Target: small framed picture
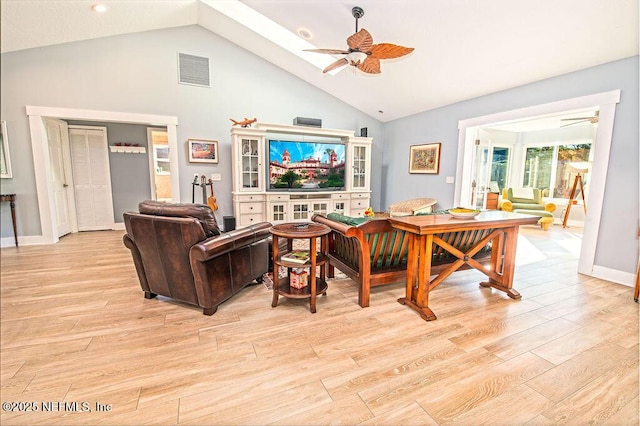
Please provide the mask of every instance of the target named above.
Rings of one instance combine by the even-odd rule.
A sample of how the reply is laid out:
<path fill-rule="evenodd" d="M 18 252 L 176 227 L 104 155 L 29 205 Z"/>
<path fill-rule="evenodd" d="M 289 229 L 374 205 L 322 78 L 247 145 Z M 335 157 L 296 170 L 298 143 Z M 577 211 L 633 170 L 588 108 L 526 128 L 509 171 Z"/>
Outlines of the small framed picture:
<path fill-rule="evenodd" d="M 434 174 L 439 174 L 440 153 L 441 143 L 429 143 L 431 144 L 414 145 L 410 146 L 410 158 L 409 173 Z"/>
<path fill-rule="evenodd" d="M 189 162 L 214 163 L 218 163 L 218 141 L 197 139 L 188 139 L 189 158 Z"/>

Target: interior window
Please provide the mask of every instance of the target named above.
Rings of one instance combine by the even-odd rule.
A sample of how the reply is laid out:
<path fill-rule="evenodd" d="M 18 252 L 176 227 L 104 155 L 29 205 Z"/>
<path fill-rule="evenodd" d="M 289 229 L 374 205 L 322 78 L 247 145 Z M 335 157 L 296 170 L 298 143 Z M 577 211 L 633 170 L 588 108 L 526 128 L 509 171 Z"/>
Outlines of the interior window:
<path fill-rule="evenodd" d="M 550 188 L 552 169 L 551 171 L 554 154 L 554 146 L 542 146 L 540 147 L 530 147 L 526 149 L 525 166 L 523 181 L 523 187 L 535 188 L 544 190 Z"/>
<path fill-rule="evenodd" d="M 577 144 L 551 145 L 526 148 L 525 161 L 525 167 L 523 179 L 523 187 L 543 189 L 543 196 L 564 199 L 568 199 L 577 174 L 581 173 L 585 182 L 588 177 L 591 143 Z"/>
<path fill-rule="evenodd" d="M 507 184 L 508 180 L 508 174 L 510 154 L 510 148 L 506 147 L 494 147 L 493 152 L 491 166 L 490 186 L 496 186 L 492 184 L 497 183 L 497 188 L 490 188 L 490 192 L 501 192 Z"/>
<path fill-rule="evenodd" d="M 568 199 L 576 177 L 578 173 L 581 173 L 585 182 L 588 181 L 589 159 L 591 148 L 591 143 L 583 144 L 561 145 L 558 149 L 557 167 L 554 191 L 554 198 L 561 198 Z"/>
<path fill-rule="evenodd" d="M 154 162 L 157 175 L 158 174 L 170 174 L 169 154 L 169 150 L 168 145 L 158 145 L 154 144 Z"/>

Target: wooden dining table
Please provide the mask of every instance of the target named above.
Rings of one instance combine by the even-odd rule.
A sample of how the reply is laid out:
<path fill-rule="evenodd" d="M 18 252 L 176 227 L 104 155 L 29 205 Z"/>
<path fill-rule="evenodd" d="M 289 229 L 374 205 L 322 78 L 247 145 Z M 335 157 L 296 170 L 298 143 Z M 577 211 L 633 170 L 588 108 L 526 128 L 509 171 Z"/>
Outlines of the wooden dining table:
<path fill-rule="evenodd" d="M 536 224 L 540 217 L 503 211 L 484 211 L 473 218 L 459 219 L 447 214 L 396 217 L 387 218 L 394 228 L 405 231 L 410 236 L 407 266 L 406 296 L 397 301 L 417 311 L 424 320 L 431 321 L 438 318 L 429 307 L 430 291 L 443 282 L 446 278 L 465 264 L 485 274 L 489 280 L 479 283 L 483 287 L 491 287 L 504 292 L 514 300 L 522 297 L 513 287 L 513 282 L 518 231 L 520 225 Z M 439 237 L 442 233 L 482 229 L 492 230 L 487 236 L 476 242 L 464 253 Z M 455 256 L 456 260 L 431 279 L 431 262 L 435 244 Z M 486 246 L 491 241 L 491 259 L 488 266 L 477 261 L 472 257 Z"/>

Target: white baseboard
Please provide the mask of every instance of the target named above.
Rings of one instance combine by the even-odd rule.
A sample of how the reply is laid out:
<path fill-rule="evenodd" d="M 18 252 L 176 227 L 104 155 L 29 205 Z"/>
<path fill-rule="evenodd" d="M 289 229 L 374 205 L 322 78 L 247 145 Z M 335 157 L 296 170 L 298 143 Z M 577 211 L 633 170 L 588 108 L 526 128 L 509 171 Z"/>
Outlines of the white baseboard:
<path fill-rule="evenodd" d="M 0 247 L 5 248 L 3 247 L 8 247 L 15 246 L 15 241 L 13 237 L 6 237 L 0 239 Z"/>
<path fill-rule="evenodd" d="M 631 287 L 635 287 L 635 274 L 621 271 L 597 265 L 594 265 L 593 267 L 591 276 L 620 284 Z"/>
<path fill-rule="evenodd" d="M 18 242 L 19 246 L 43 245 L 51 243 L 45 241 L 43 235 L 37 236 L 18 236 Z M 0 238 L 0 248 L 11 247 L 15 247 L 15 241 L 13 236 L 8 237 L 4 237 Z M 124 222 L 119 223 L 114 223 L 112 230 L 122 231 L 126 230 Z"/>
<path fill-rule="evenodd" d="M 41 236 L 18 236 L 18 242 L 19 246 L 41 245 L 45 244 L 44 237 L 40 235 Z M 15 241 L 13 236 L 7 237 L 0 238 L 0 248 L 11 247 L 15 247 Z"/>

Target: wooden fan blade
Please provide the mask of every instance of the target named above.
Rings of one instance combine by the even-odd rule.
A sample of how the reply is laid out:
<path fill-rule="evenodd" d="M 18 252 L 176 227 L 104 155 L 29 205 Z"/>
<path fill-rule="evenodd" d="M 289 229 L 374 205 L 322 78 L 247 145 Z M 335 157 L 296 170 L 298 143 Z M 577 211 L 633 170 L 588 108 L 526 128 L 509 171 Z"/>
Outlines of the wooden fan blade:
<path fill-rule="evenodd" d="M 349 51 L 342 50 L 336 49 L 305 49 L 304 51 L 319 53 L 328 54 L 349 54 Z"/>
<path fill-rule="evenodd" d="M 363 62 L 357 65 L 357 68 L 366 73 L 373 74 L 377 74 L 381 73 L 380 66 L 380 60 L 369 55 Z"/>
<path fill-rule="evenodd" d="M 347 38 L 347 43 L 350 48 L 354 50 L 358 50 L 362 52 L 368 52 L 373 44 L 373 39 L 371 35 L 367 30 L 363 28 L 356 33 Z"/>
<path fill-rule="evenodd" d="M 380 59 L 386 59 L 397 58 L 408 54 L 412 52 L 415 48 L 410 48 L 393 44 L 387 43 L 382 43 L 371 46 L 371 56 Z"/>
<path fill-rule="evenodd" d="M 326 67 L 323 71 L 323 73 L 326 73 L 337 68 L 344 66 L 348 64 L 347 58 L 343 58 L 338 60 Z"/>

